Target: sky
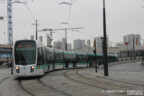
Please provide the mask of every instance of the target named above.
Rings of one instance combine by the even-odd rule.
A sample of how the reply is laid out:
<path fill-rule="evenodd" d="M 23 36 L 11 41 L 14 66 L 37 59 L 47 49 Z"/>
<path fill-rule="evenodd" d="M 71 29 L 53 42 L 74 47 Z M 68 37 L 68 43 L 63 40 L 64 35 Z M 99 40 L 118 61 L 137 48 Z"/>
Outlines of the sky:
<path fill-rule="evenodd" d="M 69 13 L 69 5 L 61 4 L 58 3 L 63 2 L 71 2 L 71 0 L 27 0 L 27 4 L 28 8 L 23 4 L 21 4 L 13 3 L 13 27 L 14 41 L 22 39 L 30 39 L 30 35 L 35 35 L 35 27 L 33 24 L 35 23 L 35 19 L 39 20 L 38 21 L 39 27 L 38 25 L 38 30 L 41 30 L 45 28 L 52 28 L 57 29 L 67 27 L 83 27 L 83 29 L 79 29 L 78 31 L 74 31 L 68 30 L 68 43 L 72 43 L 73 45 L 73 40 L 78 39 L 91 40 L 91 44 L 93 42 L 94 38 L 99 36 L 103 36 L 103 0 L 73 0 L 74 2 L 71 9 L 70 20 L 68 21 Z M 143 35 L 144 31 L 144 1 L 142 0 L 105 0 L 106 2 L 106 15 L 107 29 L 107 33 L 109 40 L 112 44 L 113 45 L 118 42 L 123 42 L 123 36 L 129 34 L 133 33 L 134 34 L 140 34 L 142 39 L 144 39 Z M 4 20 L 0 20 L 0 44 L 8 43 L 7 42 L 7 18 L 4 18 Z M 52 44 L 55 41 L 61 40 L 65 35 L 63 30 L 59 31 L 55 31 L 53 34 L 53 40 Z M 6 3 L 3 3 L 4 0 L 0 0 L 0 16 L 2 16 L 6 17 L 7 15 Z M 44 42 L 46 39 L 46 33 L 44 32 L 39 32 L 38 34 L 39 36 L 43 36 Z M 68 23 L 70 24 L 62 24 L 62 22 L 70 22 Z M 26 1 L 24 0 L 19 0 L 22 1 Z M 46 42 L 43 43 L 46 45 Z M 30 11 L 28 9 L 29 7 Z"/>

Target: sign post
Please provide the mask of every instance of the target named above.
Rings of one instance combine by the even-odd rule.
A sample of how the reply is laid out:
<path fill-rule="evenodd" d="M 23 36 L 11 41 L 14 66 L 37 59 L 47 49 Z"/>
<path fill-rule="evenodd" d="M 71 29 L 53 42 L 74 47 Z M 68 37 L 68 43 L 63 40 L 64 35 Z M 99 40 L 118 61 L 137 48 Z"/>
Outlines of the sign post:
<path fill-rule="evenodd" d="M 95 72 L 97 73 L 98 72 L 97 67 L 97 63 L 96 56 L 96 38 L 94 41 L 94 45 L 93 46 L 95 49 L 93 52 L 94 52 L 95 56 Z"/>

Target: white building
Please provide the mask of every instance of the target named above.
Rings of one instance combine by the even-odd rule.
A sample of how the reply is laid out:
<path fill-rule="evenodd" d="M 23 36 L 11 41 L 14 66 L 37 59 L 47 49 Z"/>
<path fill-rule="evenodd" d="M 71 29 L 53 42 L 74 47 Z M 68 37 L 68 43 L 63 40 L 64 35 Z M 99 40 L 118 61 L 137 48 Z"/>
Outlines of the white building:
<path fill-rule="evenodd" d="M 72 50 L 72 45 L 68 43 L 67 46 L 67 50 Z"/>
<path fill-rule="evenodd" d="M 96 43 L 97 47 L 98 47 L 102 48 L 103 44 L 103 37 L 101 36 L 94 38 L 96 39 Z M 109 44 L 107 43 L 107 48 Z M 108 42 L 108 38 L 107 37 L 107 42 Z"/>
<path fill-rule="evenodd" d="M 66 40 L 67 39 L 63 38 L 62 39 L 61 49 L 64 50 L 66 49 Z"/>
<path fill-rule="evenodd" d="M 87 40 L 87 45 L 90 49 L 91 46 L 90 45 L 90 40 Z"/>
<path fill-rule="evenodd" d="M 98 48 L 96 48 L 98 52 L 103 53 L 103 38 L 104 37 L 100 36 L 95 38 L 96 40 L 96 47 Z M 108 49 L 109 45 L 107 42 L 107 47 Z M 107 41 L 108 43 L 108 39 L 107 37 Z"/>
<path fill-rule="evenodd" d="M 51 36 L 47 35 L 47 47 L 52 47 L 51 42 L 52 42 L 52 38 L 49 37 Z"/>
<path fill-rule="evenodd" d="M 43 42 L 43 37 L 41 36 L 39 36 L 39 39 L 42 44 Z"/>
<path fill-rule="evenodd" d="M 141 45 L 141 36 L 138 34 L 127 34 L 129 35 L 125 35 L 123 38 L 123 41 L 126 46 L 130 49 L 134 49 L 132 48 L 135 47 L 135 49 L 140 49 Z"/>
<path fill-rule="evenodd" d="M 34 40 L 34 35 L 31 35 L 30 39 L 31 37 L 31 40 Z"/>
<path fill-rule="evenodd" d="M 56 42 L 54 42 L 54 46 L 53 47 L 57 49 L 61 49 L 62 42 L 58 41 Z"/>
<path fill-rule="evenodd" d="M 85 40 L 76 39 L 78 40 L 74 40 L 74 48 L 75 50 L 82 49 L 83 48 L 85 44 Z"/>
<path fill-rule="evenodd" d="M 66 50 L 66 39 L 64 38 L 62 38 L 62 41 L 60 41 L 54 42 L 54 48 L 64 50 Z M 67 50 L 72 50 L 72 48 L 71 44 L 67 43 Z"/>
<path fill-rule="evenodd" d="M 101 37 L 97 37 L 95 38 L 96 40 L 96 46 L 98 49 L 103 47 L 103 37 L 99 36 Z"/>

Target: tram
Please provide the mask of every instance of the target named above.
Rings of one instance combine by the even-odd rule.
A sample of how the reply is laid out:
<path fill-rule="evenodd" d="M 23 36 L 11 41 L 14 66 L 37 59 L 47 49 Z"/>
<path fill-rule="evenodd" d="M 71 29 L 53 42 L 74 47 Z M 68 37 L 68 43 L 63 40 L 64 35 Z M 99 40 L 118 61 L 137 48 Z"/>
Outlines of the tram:
<path fill-rule="evenodd" d="M 46 47 L 40 42 L 36 40 L 20 40 L 16 41 L 13 47 L 13 60 L 12 71 L 13 75 L 20 76 L 39 76 L 43 75 L 47 72 L 51 70 L 63 68 L 76 67 L 78 67 L 85 66 L 85 67 L 89 65 L 90 66 L 95 60 L 95 55 L 93 54 L 81 53 L 69 51 L 64 51 L 47 47 Z M 108 61 L 111 62 L 113 62 L 117 60 L 117 57 L 112 55 L 109 55 L 108 57 Z M 102 55 L 96 55 L 96 60 L 98 61 L 102 61 Z"/>

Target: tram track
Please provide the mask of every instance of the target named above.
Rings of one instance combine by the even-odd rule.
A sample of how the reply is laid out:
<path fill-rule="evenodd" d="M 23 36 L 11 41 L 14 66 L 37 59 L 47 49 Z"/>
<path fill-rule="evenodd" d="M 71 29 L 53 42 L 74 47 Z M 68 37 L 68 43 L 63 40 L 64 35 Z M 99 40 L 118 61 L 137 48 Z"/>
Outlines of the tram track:
<path fill-rule="evenodd" d="M 22 83 L 22 80 L 19 80 L 18 83 L 23 90 L 29 95 L 31 96 L 35 96 L 33 93 L 28 91 L 29 90 L 25 88 Z"/>
<path fill-rule="evenodd" d="M 128 88 L 124 90 L 127 90 L 127 89 L 133 89 L 133 90 L 136 90 L 136 89 L 134 89 L 135 87 L 140 87 L 141 88 L 144 89 L 144 85 L 136 84 L 135 83 L 125 82 L 126 81 L 116 80 L 111 78 L 103 77 L 102 76 L 96 77 L 96 79 L 93 79 L 83 75 L 84 75 L 80 74 L 80 72 L 79 71 L 76 71 L 76 74 L 78 74 L 81 77 L 86 79 L 89 79 L 93 81 L 97 81 L 102 83 L 106 83 L 111 85 L 117 86 L 116 83 L 126 84 L 125 85 L 118 85 L 119 87 Z M 110 82 L 113 81 L 113 83 Z M 108 80 L 110 80 L 108 81 Z M 134 88 L 133 87 L 134 87 Z"/>
<path fill-rule="evenodd" d="M 92 78 L 86 77 L 88 76 L 83 76 L 80 72 L 80 70 L 66 70 L 61 74 L 64 74 L 62 75 L 71 81 L 83 84 L 88 86 L 97 88 L 103 90 L 120 90 L 125 87 L 127 87 L 127 88 L 123 90 L 133 90 L 134 88 L 130 86 L 129 87 L 128 84 L 133 86 L 137 86 L 140 84 L 135 84 L 131 83 L 133 84 L 126 82 L 122 82 L 119 80 L 114 80 L 110 78 L 107 78 L 103 77 L 101 78 L 105 80 L 104 81 L 100 81 L 102 80 L 98 79 L 102 77 L 97 77 L 98 80 Z M 43 78 L 38 78 L 36 79 L 40 85 L 41 86 L 46 89 L 49 90 L 50 93 L 44 96 L 56 96 L 58 95 L 53 95 L 57 93 L 64 96 L 73 96 L 72 94 L 66 93 L 66 92 L 55 87 L 50 84 L 45 83 L 42 79 Z M 24 80 L 19 80 L 19 84 L 22 89 L 28 94 L 31 96 L 40 96 L 38 95 L 34 95 L 36 94 L 28 90 L 23 83 L 22 85 L 22 81 Z M 106 79 L 113 81 L 122 83 L 127 84 L 127 85 L 120 85 L 118 86 L 109 82 L 105 82 L 106 80 Z M 126 95 L 127 93 L 126 92 L 122 93 L 111 93 L 117 96 L 128 96 Z M 100 93 L 103 95 L 97 95 L 100 96 L 108 96 L 104 94 L 106 93 Z M 50 73 L 51 73 L 51 72 L 47 72 Z M 49 75 L 44 75 L 47 76 Z M 53 72 L 55 71 L 51 71 Z M 1 80 L 0 82 L 1 84 Z M 143 88 L 143 85 L 142 86 Z"/>
<path fill-rule="evenodd" d="M 50 89 L 54 92 L 56 92 L 60 93 L 65 96 L 72 96 L 72 95 L 58 89 L 53 87 L 54 86 L 48 85 L 45 83 L 40 79 L 38 79 L 39 83 L 40 83 L 44 86 L 45 86 Z"/>
<path fill-rule="evenodd" d="M 139 86 L 144 88 L 144 83 L 139 84 L 137 83 L 130 82 L 119 80 L 110 78 L 102 77 L 97 77 L 100 78 L 107 79 L 113 81 L 119 82 L 131 85 L 135 86 Z"/>
<path fill-rule="evenodd" d="M 107 89 L 99 86 L 97 86 L 87 83 L 74 79 L 68 75 L 68 71 L 65 71 L 64 73 L 64 77 L 65 77 L 70 80 L 76 82 L 84 84 L 89 86 L 98 88 L 102 89 L 106 90 L 104 89 Z"/>
<path fill-rule="evenodd" d="M 49 90 L 49 88 L 48 90 L 46 86 L 45 86 L 40 82 L 39 81 L 39 77 L 34 79 L 30 80 L 32 79 L 28 80 L 19 80 L 18 83 L 19 81 L 19 86 L 30 96 L 53 96 Z M 31 83 L 31 86 L 26 86 L 29 85 L 30 85 Z"/>
<path fill-rule="evenodd" d="M 78 72 L 74 72 L 76 73 L 74 74 L 78 76 L 76 77 L 69 76 L 72 74 L 68 73 L 68 71 L 66 71 L 65 73 L 64 71 L 64 76 L 70 80 L 75 82 L 87 85 L 91 87 L 95 87 L 103 90 L 121 90 L 125 87 L 124 86 L 120 86 L 112 85 L 110 83 L 104 82 L 106 83 L 99 81 L 93 80 L 89 78 L 83 78 L 83 76 L 79 76 Z M 113 93 L 116 94 L 118 96 L 127 96 L 127 95 L 126 91 L 132 89 L 130 90 L 134 89 L 129 87 L 128 89 L 124 89 L 124 92 L 120 93 Z"/>
<path fill-rule="evenodd" d="M 1 85 L 5 80 L 6 80 L 10 78 L 11 77 L 7 77 L 3 78 L 0 82 Z"/>
<path fill-rule="evenodd" d="M 61 90 L 64 92 L 67 92 L 62 90 L 66 90 L 67 88 L 72 91 L 73 89 L 74 93 L 70 93 L 71 95 L 68 94 L 68 96 L 108 96 L 100 92 L 103 90 L 96 90 L 92 88 L 88 89 L 87 90 L 87 85 L 82 86 L 84 85 L 81 86 L 81 83 L 77 82 L 80 84 L 74 83 L 76 82 L 71 83 L 70 84 L 71 80 L 68 80 L 68 81 L 64 83 L 63 80 L 61 83 L 61 81 L 58 83 L 57 81 L 57 85 L 58 84 L 61 84 L 57 86 L 59 86 L 57 89 L 55 85 L 55 87 L 56 89 Z M 67 70 L 63 70 L 63 72 L 61 72 L 62 77 L 66 77 L 64 75 L 64 72 Z M 81 94 L 86 94 L 84 95 L 78 95 L 80 91 Z M 53 76 L 49 74 L 46 74 L 48 75 L 44 75 L 47 76 Z M 77 69 L 78 71 L 78 68 L 71 68 L 73 69 Z M 71 91 L 67 91 L 68 93 Z M 52 84 L 49 85 L 52 86 Z M 49 83 L 44 83 L 47 84 Z M 56 76 L 58 76 L 57 74 Z"/>
<path fill-rule="evenodd" d="M 18 82 L 18 84 L 23 91 L 27 93 L 27 95 L 32 96 L 38 96 L 34 94 L 36 93 L 30 91 L 28 87 L 27 89 L 27 86 L 24 84 L 22 83 L 28 80 L 32 80 L 29 78 L 25 79 L 27 78 L 17 78 Z M 46 84 L 38 77 L 38 78 L 33 79 L 36 80 L 37 80 L 39 84 L 40 84 L 45 87 L 49 88 L 51 90 L 56 91 L 64 95 L 65 96 L 73 96 L 70 94 L 68 94 L 63 91 L 57 90 L 59 89 L 54 88 L 51 86 L 49 86 Z M 57 71 L 64 70 L 62 69 L 58 69 L 56 70 L 52 70 L 46 73 L 51 73 Z M 8 77 L 3 79 L 0 81 L 0 84 L 7 79 L 8 79 Z M 52 96 L 51 93 L 47 93 L 47 96 Z M 34 87 L 33 86 L 33 88 L 34 88 Z"/>
<path fill-rule="evenodd" d="M 58 88 L 54 88 L 53 86 L 48 85 L 41 80 L 41 78 L 36 78 L 32 84 L 31 81 L 27 80 L 18 80 L 18 83 L 21 89 L 25 92 L 30 96 L 57 96 L 59 95 L 62 96 L 60 95 L 65 96 L 72 96 L 72 95 L 65 92 L 57 89 Z M 31 87 L 28 87 L 27 84 L 31 84 Z M 37 92 L 39 91 L 39 94 L 43 94 L 42 95 L 38 95 Z M 40 91 L 38 90 L 42 90 Z"/>

